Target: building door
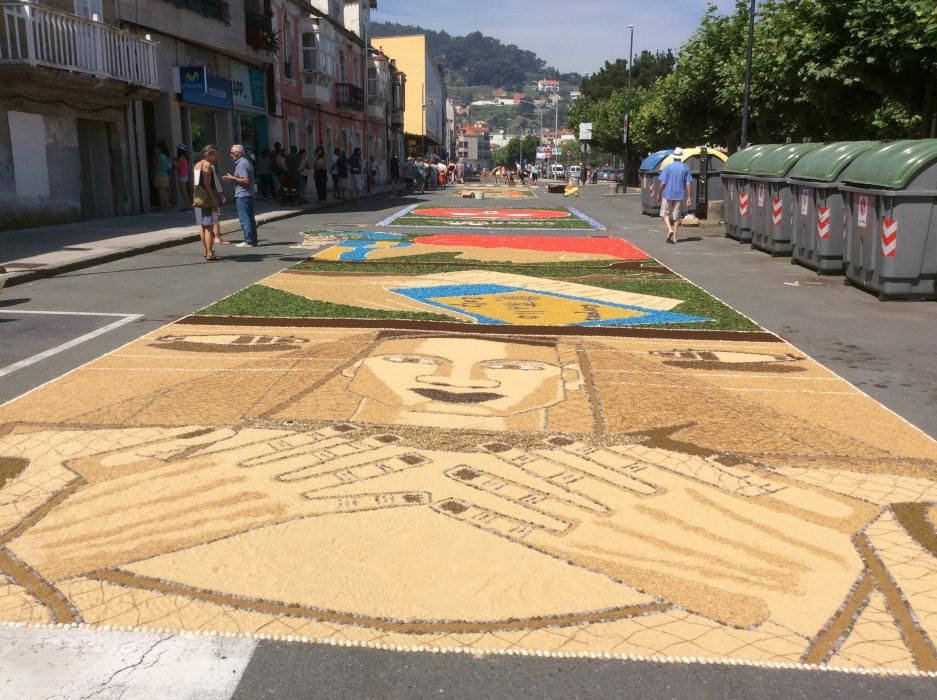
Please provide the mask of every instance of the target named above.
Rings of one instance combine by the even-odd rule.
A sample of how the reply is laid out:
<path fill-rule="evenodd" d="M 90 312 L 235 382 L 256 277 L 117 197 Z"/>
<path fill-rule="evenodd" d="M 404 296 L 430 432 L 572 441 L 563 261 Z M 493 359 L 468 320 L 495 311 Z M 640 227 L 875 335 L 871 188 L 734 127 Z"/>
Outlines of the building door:
<path fill-rule="evenodd" d="M 81 166 L 81 219 L 103 218 L 116 215 L 115 192 L 111 154 L 111 140 L 107 122 L 78 119 L 77 126 L 79 151 Z"/>

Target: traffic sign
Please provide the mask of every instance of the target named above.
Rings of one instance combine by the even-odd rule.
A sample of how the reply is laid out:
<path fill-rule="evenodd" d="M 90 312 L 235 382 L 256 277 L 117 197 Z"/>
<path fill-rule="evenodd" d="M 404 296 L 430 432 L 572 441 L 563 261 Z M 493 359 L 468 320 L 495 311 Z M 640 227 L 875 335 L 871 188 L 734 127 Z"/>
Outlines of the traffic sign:
<path fill-rule="evenodd" d="M 544 151 L 545 157 L 548 159 L 552 158 L 552 149 L 550 146 L 546 146 Z"/>

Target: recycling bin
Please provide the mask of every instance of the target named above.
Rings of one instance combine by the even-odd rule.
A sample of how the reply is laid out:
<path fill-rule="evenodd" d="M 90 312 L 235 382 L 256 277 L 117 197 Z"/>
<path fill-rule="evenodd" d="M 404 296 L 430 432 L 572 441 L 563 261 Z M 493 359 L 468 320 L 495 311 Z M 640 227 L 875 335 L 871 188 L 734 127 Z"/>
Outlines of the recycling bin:
<path fill-rule="evenodd" d="M 726 236 L 743 243 L 750 242 L 752 238 L 751 227 L 753 210 L 751 185 L 749 179 L 749 170 L 756 161 L 780 146 L 776 144 L 764 144 L 749 147 L 734 154 L 724 164 L 721 176 L 725 188 Z"/>
<path fill-rule="evenodd" d="M 662 161 L 673 153 L 674 149 L 664 149 L 648 155 L 641 163 L 639 169 L 639 178 L 641 185 L 641 196 L 642 214 L 656 216 L 660 214 L 660 204 L 657 199 L 658 178 Z"/>
<path fill-rule="evenodd" d="M 840 189 L 845 193 L 846 211 L 846 240 L 844 249 L 845 275 L 849 283 L 877 294 L 880 299 L 933 299 L 937 298 L 937 180 L 937 139 L 897 141 L 874 147 L 859 156 L 842 172 Z"/>
<path fill-rule="evenodd" d="M 794 195 L 787 178 L 790 171 L 799 160 L 820 146 L 815 143 L 784 144 L 753 163 L 749 171 L 754 203 L 751 230 L 751 246 L 775 256 L 792 254 Z"/>
<path fill-rule="evenodd" d="M 789 172 L 788 180 L 794 197 L 793 218 L 793 241 L 792 262 L 814 270 L 819 274 L 842 274 L 845 231 L 845 210 L 844 193 L 838 188 L 840 175 L 847 166 L 861 154 L 876 146 L 879 142 L 861 141 L 831 143 L 812 151 L 799 160 Z"/>

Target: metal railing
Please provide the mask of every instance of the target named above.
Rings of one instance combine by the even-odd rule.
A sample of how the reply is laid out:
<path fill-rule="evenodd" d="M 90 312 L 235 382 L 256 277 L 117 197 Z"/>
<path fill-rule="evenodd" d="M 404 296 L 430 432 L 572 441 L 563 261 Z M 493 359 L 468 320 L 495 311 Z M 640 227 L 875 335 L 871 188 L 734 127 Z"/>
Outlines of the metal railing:
<path fill-rule="evenodd" d="M 349 83 L 336 83 L 336 107 L 340 109 L 346 109 L 360 111 L 364 111 L 364 92 L 361 88 Z"/>
<path fill-rule="evenodd" d="M 132 34 L 92 20 L 27 2 L 6 1 L 0 3 L 0 63 L 42 66 L 118 80 L 159 90 L 157 71 L 157 44 Z"/>

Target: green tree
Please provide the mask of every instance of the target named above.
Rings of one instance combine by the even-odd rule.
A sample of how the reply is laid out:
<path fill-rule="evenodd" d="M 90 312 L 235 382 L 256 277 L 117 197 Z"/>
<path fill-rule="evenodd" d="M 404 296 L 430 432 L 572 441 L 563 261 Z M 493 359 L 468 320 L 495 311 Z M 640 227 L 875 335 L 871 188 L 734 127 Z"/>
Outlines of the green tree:
<path fill-rule="evenodd" d="M 533 162 L 535 158 L 536 149 L 540 144 L 540 140 L 536 135 L 528 134 L 521 137 L 515 137 L 502 147 L 497 150 L 494 157 L 495 165 L 502 165 L 510 167 L 514 167 L 515 163 L 521 162 L 522 154 L 524 162 Z"/>

